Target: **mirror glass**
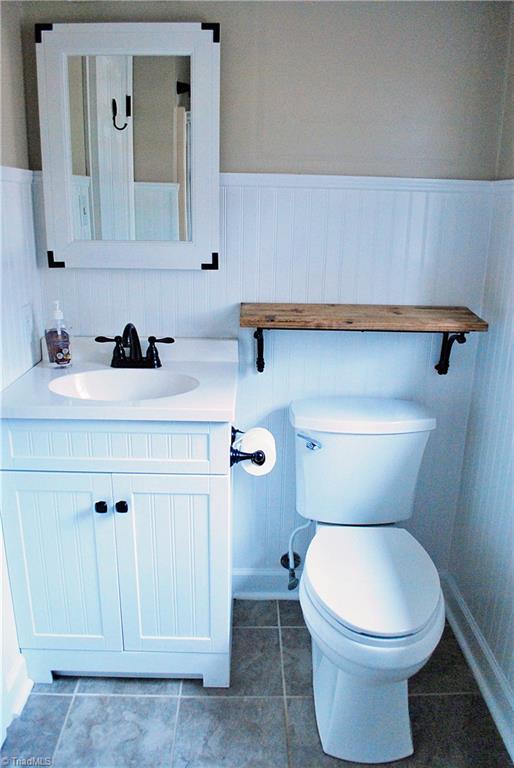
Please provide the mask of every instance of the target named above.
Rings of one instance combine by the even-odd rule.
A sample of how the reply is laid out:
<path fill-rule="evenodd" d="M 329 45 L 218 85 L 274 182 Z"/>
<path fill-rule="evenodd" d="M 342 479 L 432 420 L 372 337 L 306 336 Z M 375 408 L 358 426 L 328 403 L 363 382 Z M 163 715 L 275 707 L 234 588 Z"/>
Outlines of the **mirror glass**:
<path fill-rule="evenodd" d="M 98 55 L 94 56 L 68 56 L 68 94 L 72 173 L 72 206 L 74 239 L 81 240 L 191 241 L 191 60 L 189 56 Z"/>

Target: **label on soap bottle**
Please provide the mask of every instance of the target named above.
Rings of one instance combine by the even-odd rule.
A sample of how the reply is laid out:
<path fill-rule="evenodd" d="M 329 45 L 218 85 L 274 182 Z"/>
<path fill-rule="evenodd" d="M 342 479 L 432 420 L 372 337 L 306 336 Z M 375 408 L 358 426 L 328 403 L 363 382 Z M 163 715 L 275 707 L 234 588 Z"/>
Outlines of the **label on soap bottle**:
<path fill-rule="evenodd" d="M 49 362 L 53 365 L 59 367 L 67 366 L 71 364 L 71 355 L 70 338 L 68 333 L 64 329 L 58 330 L 54 328 L 46 331 L 45 336 L 48 350 Z"/>

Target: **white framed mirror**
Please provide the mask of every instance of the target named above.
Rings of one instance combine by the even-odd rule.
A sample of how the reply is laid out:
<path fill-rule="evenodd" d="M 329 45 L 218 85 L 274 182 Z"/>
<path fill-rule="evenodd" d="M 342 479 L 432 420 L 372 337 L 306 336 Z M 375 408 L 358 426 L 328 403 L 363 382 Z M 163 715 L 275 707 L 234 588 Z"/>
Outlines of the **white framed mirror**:
<path fill-rule="evenodd" d="M 195 269 L 217 269 L 219 248 L 219 28 L 218 24 L 180 23 L 80 23 L 74 24 L 42 24 L 35 26 L 47 252 L 49 267 Z"/>

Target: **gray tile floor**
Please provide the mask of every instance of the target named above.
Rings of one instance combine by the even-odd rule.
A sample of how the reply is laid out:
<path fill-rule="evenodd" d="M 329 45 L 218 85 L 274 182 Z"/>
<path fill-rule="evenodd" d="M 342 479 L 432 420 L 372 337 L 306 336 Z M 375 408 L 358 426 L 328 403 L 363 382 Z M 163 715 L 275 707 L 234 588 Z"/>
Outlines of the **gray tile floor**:
<path fill-rule="evenodd" d="M 358 764 L 333 759 L 322 753 L 315 725 L 311 684 L 310 639 L 297 601 L 236 601 L 234 607 L 234 631 L 232 685 L 229 689 L 205 689 L 196 681 L 89 678 L 59 678 L 51 685 L 36 685 L 21 717 L 11 724 L 0 758 L 0 765 L 28 764 L 29 759 L 64 768 L 160 768 L 349 768 Z M 402 768 L 506 768 L 511 762 L 451 630 L 448 626 L 439 647 L 426 667 L 410 683 L 410 705 L 416 755 L 388 766 Z"/>

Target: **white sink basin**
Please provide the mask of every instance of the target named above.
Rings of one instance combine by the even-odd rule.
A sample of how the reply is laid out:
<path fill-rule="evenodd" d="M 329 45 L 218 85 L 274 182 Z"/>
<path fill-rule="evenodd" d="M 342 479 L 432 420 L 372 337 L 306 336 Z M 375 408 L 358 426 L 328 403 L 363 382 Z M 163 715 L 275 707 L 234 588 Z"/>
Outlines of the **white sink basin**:
<path fill-rule="evenodd" d="M 49 389 L 53 392 L 64 397 L 86 400 L 109 401 L 125 402 L 166 398 L 188 392 L 198 387 L 199 382 L 196 378 L 182 374 L 177 374 L 160 369 L 152 370 L 111 369 L 90 371 L 67 375 L 52 380 L 48 385 Z"/>

